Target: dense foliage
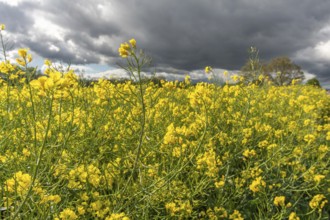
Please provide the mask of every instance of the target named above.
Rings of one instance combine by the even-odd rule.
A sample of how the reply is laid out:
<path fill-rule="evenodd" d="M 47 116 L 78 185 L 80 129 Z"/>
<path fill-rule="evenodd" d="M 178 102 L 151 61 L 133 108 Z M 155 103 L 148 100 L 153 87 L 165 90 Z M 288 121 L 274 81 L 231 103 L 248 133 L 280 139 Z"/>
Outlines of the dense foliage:
<path fill-rule="evenodd" d="M 238 219 L 328 219 L 330 210 L 328 202 L 330 198 L 329 150 L 330 132 L 329 107 L 330 101 L 324 90 L 315 87 L 297 85 L 278 87 L 267 85 L 261 87 L 254 85 L 217 86 L 203 82 L 191 87 L 188 77 L 185 82 L 162 82 L 161 87 L 152 83 L 133 84 L 129 82 L 117 85 L 102 79 L 88 87 L 81 86 L 75 74 L 71 71 L 62 73 L 52 68 L 50 62 L 45 76 L 31 80 L 17 76 L 27 74 L 23 71 L 16 71 L 15 65 L 8 62 L 1 62 L 0 70 L 7 78 L 8 82 L 2 80 L 0 90 L 0 204 L 2 218 L 39 219 Z M 139 60 L 133 40 L 130 45 L 122 46 L 121 55 Z M 21 49 L 19 53 L 20 65 L 26 67 L 29 62 L 27 50 Z M 137 71 L 132 73 L 139 78 L 139 65 Z"/>
<path fill-rule="evenodd" d="M 311 79 L 310 79 L 306 81 L 306 85 L 310 85 L 318 87 L 321 87 L 319 80 L 317 78 L 313 78 Z"/>
<path fill-rule="evenodd" d="M 241 69 L 241 73 L 240 74 L 244 76 L 245 83 L 251 83 L 249 82 L 258 83 L 260 81 L 260 77 L 262 78 L 267 77 L 269 81 L 276 85 L 280 86 L 287 85 L 298 82 L 302 82 L 305 77 L 301 67 L 292 62 L 289 57 L 284 56 L 272 58 L 268 63 L 261 62 L 259 59 L 259 51 L 255 47 L 251 47 L 249 51 L 249 59 Z"/>

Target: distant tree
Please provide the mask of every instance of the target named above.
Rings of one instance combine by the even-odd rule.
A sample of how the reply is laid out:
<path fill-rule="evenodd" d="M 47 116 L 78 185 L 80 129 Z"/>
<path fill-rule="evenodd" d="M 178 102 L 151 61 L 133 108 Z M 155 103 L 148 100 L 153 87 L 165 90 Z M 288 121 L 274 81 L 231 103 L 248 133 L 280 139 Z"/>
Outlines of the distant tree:
<path fill-rule="evenodd" d="M 162 84 L 161 83 L 162 81 L 166 81 L 166 78 L 162 76 L 152 76 L 149 80 L 155 84 L 156 85 L 161 86 Z"/>
<path fill-rule="evenodd" d="M 310 79 L 306 81 L 306 85 L 310 85 L 314 86 L 322 88 L 321 87 L 319 80 L 315 78 L 311 78 L 313 79 Z"/>
<path fill-rule="evenodd" d="M 266 65 L 265 69 L 267 73 L 267 74 L 273 82 L 277 85 L 287 85 L 291 84 L 293 80 L 301 80 L 301 82 L 304 78 L 304 74 L 302 70 L 301 71 L 301 67 L 293 63 L 288 57 L 283 56 L 281 57 L 277 57 L 273 59 Z"/>
<path fill-rule="evenodd" d="M 249 50 L 249 58 L 248 60 L 241 69 L 240 72 L 240 73 L 244 78 L 244 82 L 247 83 L 255 83 L 259 81 L 260 77 L 260 76 L 265 74 L 265 65 L 260 61 L 259 56 L 259 52 L 256 47 L 251 47 Z"/>

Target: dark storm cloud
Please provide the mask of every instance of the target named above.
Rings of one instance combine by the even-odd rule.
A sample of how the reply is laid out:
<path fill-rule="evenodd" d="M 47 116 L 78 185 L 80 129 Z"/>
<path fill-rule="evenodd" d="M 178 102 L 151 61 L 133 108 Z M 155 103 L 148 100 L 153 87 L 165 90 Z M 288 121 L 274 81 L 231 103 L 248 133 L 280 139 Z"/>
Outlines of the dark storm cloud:
<path fill-rule="evenodd" d="M 315 61 L 301 61 L 300 64 L 301 67 L 308 70 L 310 73 L 314 73 L 317 75 L 317 79 L 322 83 L 326 83 L 330 85 L 330 63 Z"/>
<path fill-rule="evenodd" d="M 330 81 L 328 60 L 320 60 L 315 57 L 300 59 L 298 53 L 309 47 L 313 48 L 318 42 L 330 40 L 330 33 L 321 34 L 320 30 L 330 23 L 330 0 L 279 0 L 275 1 L 253 0 L 242 0 L 238 1 L 226 0 L 160 0 L 156 1 L 146 0 L 125 0 L 69 1 L 63 0 L 53 1 L 47 0 L 37 4 L 25 3 L 34 11 L 42 13 L 41 19 L 46 19 L 66 30 L 63 37 L 64 42 L 56 42 L 56 39 L 45 39 L 41 33 L 34 33 L 37 37 L 24 42 L 42 56 L 59 59 L 69 59 L 73 62 L 82 63 L 92 63 L 100 60 L 100 56 L 109 58 L 107 63 L 112 64 L 117 61 L 117 49 L 120 43 L 134 37 L 137 41 L 139 47 L 143 48 L 153 57 L 154 63 L 164 70 L 174 70 L 179 74 L 196 69 L 201 69 L 208 64 L 215 68 L 238 69 L 244 64 L 248 57 L 247 49 L 251 46 L 256 46 L 260 51 L 261 59 L 266 61 L 276 56 L 286 55 L 293 59 L 299 65 L 310 72 L 316 74 L 324 80 Z M 32 22 L 29 16 L 32 12 L 21 10 L 21 6 L 17 8 L 1 5 L 12 10 L 9 20 L 23 15 L 24 19 L 7 25 L 16 25 L 16 23 Z M 49 50 L 49 45 L 56 45 L 61 48 L 59 52 Z M 73 50 L 69 44 L 69 40 L 78 46 Z M 41 42 L 41 46 L 36 46 Z"/>
<path fill-rule="evenodd" d="M 27 47 L 43 57 L 51 59 L 79 64 L 100 63 L 100 54 L 109 57 L 117 57 L 117 49 L 113 48 L 104 42 L 98 42 L 100 37 L 105 36 L 110 37 L 119 32 L 119 29 L 109 21 L 107 17 L 102 18 L 97 9 L 97 5 L 90 1 L 79 1 L 78 3 L 73 1 L 47 1 L 40 2 L 25 2 L 17 7 L 8 5 L 1 3 L 0 11 L 9 11 L 7 18 L 1 23 L 5 23 L 9 30 L 13 35 L 20 34 L 20 38 L 15 40 L 15 47 Z M 63 40 L 60 40 L 54 36 L 49 36 L 48 32 L 53 33 L 52 27 L 42 32 L 31 28 L 38 20 L 46 20 L 64 29 Z M 59 49 L 59 51 L 50 49 L 52 45 Z M 77 46 L 73 49 L 69 42 L 70 42 Z M 38 16 L 34 16 L 37 12 Z"/>
<path fill-rule="evenodd" d="M 115 35 L 119 33 L 121 28 L 115 25 L 115 20 L 110 19 L 107 15 L 101 15 L 98 7 L 98 3 L 108 2 L 100 0 L 96 1 L 84 0 L 74 1 L 60 0 L 54 1 L 50 0 L 46 0 L 40 7 L 40 9 L 49 12 L 47 16 L 51 21 L 57 24 L 70 30 L 74 33 L 85 33 L 93 37 L 98 37 L 102 35 L 110 36 Z"/>
<path fill-rule="evenodd" d="M 95 40 L 96 38 L 91 37 L 91 36 L 84 33 L 70 33 L 65 36 L 65 42 L 67 42 L 71 40 L 76 43 L 80 47 L 85 49 L 89 51 L 94 51 L 98 53 L 99 54 L 110 57 L 117 57 L 118 55 L 117 50 L 116 48 L 112 48 L 110 45 L 105 42 L 103 42 L 100 44 L 95 44 Z"/>
<path fill-rule="evenodd" d="M 310 68 L 310 71 L 314 73 L 317 73 L 317 77 L 321 83 L 325 83 L 330 84 L 330 66 L 328 63 L 325 68 Z"/>
<path fill-rule="evenodd" d="M 48 59 L 59 61 L 70 64 L 79 64 L 94 63 L 98 63 L 101 61 L 97 53 L 91 52 L 86 51 L 82 57 L 81 54 L 80 54 L 68 49 L 67 44 L 66 46 L 63 42 L 59 42 L 53 41 L 51 45 L 47 40 L 43 41 L 37 41 L 39 42 L 31 41 L 28 40 L 23 42 L 25 45 L 29 45 L 29 47 L 32 51 L 36 51 L 39 54 Z M 50 46 L 55 44 L 58 50 L 53 49 L 55 50 L 50 49 Z"/>
<path fill-rule="evenodd" d="M 285 54 L 289 56 L 308 45 L 313 44 L 315 32 L 321 28 L 329 19 L 321 14 L 326 15 L 330 6 L 330 1 L 319 1 L 320 6 L 314 1 L 273 1 L 266 4 L 265 1 L 223 1 L 164 1 L 160 2 L 140 1 L 146 4 L 139 8 L 145 8 L 145 10 L 130 11 L 131 16 L 138 18 L 133 21 L 136 28 L 132 33 L 141 29 L 146 37 L 144 47 L 155 53 L 159 60 L 165 64 L 170 64 L 179 68 L 190 69 L 200 68 L 207 63 L 217 67 L 236 69 L 240 67 L 247 57 L 247 49 L 253 45 L 258 47 L 264 59 L 268 59 L 274 56 Z"/>

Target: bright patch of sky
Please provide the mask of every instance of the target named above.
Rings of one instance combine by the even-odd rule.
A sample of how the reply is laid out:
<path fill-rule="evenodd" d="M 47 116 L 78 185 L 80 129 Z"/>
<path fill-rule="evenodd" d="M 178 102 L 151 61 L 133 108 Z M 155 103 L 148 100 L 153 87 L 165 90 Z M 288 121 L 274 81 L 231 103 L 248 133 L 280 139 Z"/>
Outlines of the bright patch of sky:
<path fill-rule="evenodd" d="M 44 35 L 52 39 L 56 39 L 62 41 L 64 40 L 65 32 L 65 31 L 63 28 L 44 18 L 45 17 L 43 12 L 36 12 L 33 14 L 34 20 L 34 24 L 32 28 L 33 32 Z M 39 19 L 42 18 L 44 19 Z"/>
<path fill-rule="evenodd" d="M 11 6 L 17 6 L 24 2 L 40 2 L 43 0 L 0 0 L 0 2 L 2 2 Z"/>

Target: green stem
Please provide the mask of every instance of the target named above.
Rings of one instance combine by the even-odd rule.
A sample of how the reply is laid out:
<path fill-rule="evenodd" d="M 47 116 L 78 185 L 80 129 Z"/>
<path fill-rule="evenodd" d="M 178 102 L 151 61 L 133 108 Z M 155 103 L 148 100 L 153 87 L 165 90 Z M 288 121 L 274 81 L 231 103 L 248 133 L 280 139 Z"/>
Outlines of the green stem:
<path fill-rule="evenodd" d="M 44 150 L 46 145 L 47 138 L 49 129 L 50 129 L 51 118 L 52 112 L 53 99 L 54 97 L 52 96 L 50 101 L 50 105 L 49 116 L 46 129 L 45 134 L 41 148 L 38 157 L 36 161 L 36 164 L 32 179 L 31 183 L 24 199 L 18 208 L 15 212 L 13 216 L 13 219 L 15 219 L 25 204 L 32 191 L 35 184 L 39 168 L 41 159 L 43 155 Z"/>
<path fill-rule="evenodd" d="M 3 37 L 2 33 L 1 32 L 0 30 L 0 35 L 2 48 L 3 50 L 4 60 L 7 61 L 6 48 L 4 44 Z"/>
<path fill-rule="evenodd" d="M 135 170 L 136 170 L 138 161 L 140 157 L 143 140 L 144 132 L 145 128 L 146 116 L 146 109 L 144 101 L 143 87 L 142 83 L 141 74 L 141 66 L 139 62 L 139 60 L 135 54 L 133 54 L 133 56 L 137 65 L 137 70 L 139 85 L 140 99 L 142 107 L 142 113 L 141 126 L 141 130 L 139 138 L 139 143 L 135 160 L 132 173 L 134 174 Z"/>

